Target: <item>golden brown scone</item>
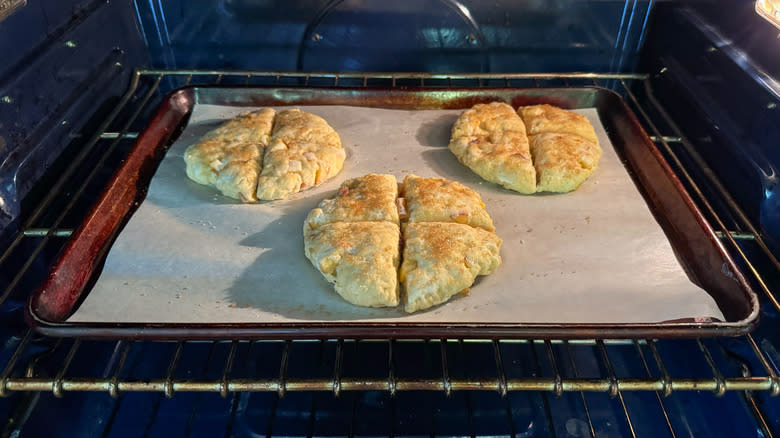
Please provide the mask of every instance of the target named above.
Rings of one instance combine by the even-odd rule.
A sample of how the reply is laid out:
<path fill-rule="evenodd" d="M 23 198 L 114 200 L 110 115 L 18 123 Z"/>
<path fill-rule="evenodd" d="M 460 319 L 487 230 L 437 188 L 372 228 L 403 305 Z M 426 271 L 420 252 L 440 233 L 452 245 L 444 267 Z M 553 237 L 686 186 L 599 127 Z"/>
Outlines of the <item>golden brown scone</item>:
<path fill-rule="evenodd" d="M 390 222 L 337 222 L 323 225 L 315 229 L 307 228 L 304 233 L 305 255 L 330 283 L 334 283 L 336 292 L 348 302 L 358 306 L 377 307 L 391 307 L 399 305 L 399 285 L 397 276 L 400 254 L 399 244 L 400 234 L 398 225 Z"/>
<path fill-rule="evenodd" d="M 594 143 L 598 144 L 598 140 L 593 127 L 585 116 L 554 106 L 546 104 L 539 105 L 520 107 L 517 112 L 521 116 L 526 128 L 528 136 L 544 133 L 565 133 L 578 135 Z"/>
<path fill-rule="evenodd" d="M 502 102 L 493 102 L 489 104 L 478 104 L 463 113 L 453 126 L 449 148 L 460 162 L 485 179 L 521 193 L 530 194 L 536 191 L 535 184 L 536 180 L 535 171 L 531 161 L 531 156 L 525 126 L 512 107 Z"/>
<path fill-rule="evenodd" d="M 602 151 L 598 144 L 590 141 L 578 135 L 559 133 L 543 133 L 531 137 L 531 149 L 538 176 L 537 190 L 541 192 L 568 192 L 576 189 L 596 170 Z"/>
<path fill-rule="evenodd" d="M 265 151 L 262 171 L 258 179 L 257 192 L 257 199 L 268 200 L 282 199 L 292 194 L 319 184 L 337 174 L 342 168 L 346 155 L 337 133 L 321 117 L 295 109 L 280 111 L 275 120 L 269 144 Z"/>
<path fill-rule="evenodd" d="M 484 207 L 480 195 L 471 189 L 457 182 L 441 178 L 425 178 L 410 174 L 404 178 L 404 196 L 409 213 L 409 222 L 453 222 L 482 228 L 488 231 L 494 231 L 494 227 L 491 219 Z"/>
<path fill-rule="evenodd" d="M 258 176 L 262 163 L 263 151 L 268 144 L 275 113 L 273 109 L 265 109 L 240 115 L 206 134 L 200 141 L 186 149 L 184 156 L 187 177 L 198 183 L 213 186 L 226 196 L 248 202 L 256 201 L 256 190 Z"/>
<path fill-rule="evenodd" d="M 396 201 L 398 194 L 398 186 L 394 176 L 386 174 L 369 174 L 364 176 L 345 181 L 338 190 L 336 197 L 323 200 L 318 206 L 310 212 L 306 220 L 307 227 L 316 228 L 327 223 L 340 222 L 348 222 L 385 221 L 399 225 L 399 216 Z"/>
<path fill-rule="evenodd" d="M 370 174 L 346 181 L 334 198 L 325 200 L 309 213 L 303 227 L 306 256 L 335 287 L 337 292 L 349 302 L 355 305 L 377 307 L 398 305 L 401 282 L 405 287 L 405 311 L 412 312 L 428 308 L 446 301 L 457 293 L 467 291 L 477 276 L 490 274 L 502 263 L 499 254 L 501 240 L 492 232 L 493 226 L 477 193 L 456 182 L 438 178 L 423 178 L 413 175 L 406 176 L 404 186 L 411 213 L 410 222 L 403 221 L 399 230 L 398 188 L 393 175 Z M 405 237 L 404 261 L 399 273 L 401 232 Z M 437 222 L 417 222 L 429 219 Z"/>
<path fill-rule="evenodd" d="M 454 295 L 464 291 L 472 285 L 477 276 L 490 274 L 501 264 L 500 247 L 502 240 L 492 232 L 462 224 L 452 223 L 408 223 L 404 230 L 405 246 L 399 278 L 405 289 L 404 310 L 409 313 L 425 309 L 444 302 Z"/>

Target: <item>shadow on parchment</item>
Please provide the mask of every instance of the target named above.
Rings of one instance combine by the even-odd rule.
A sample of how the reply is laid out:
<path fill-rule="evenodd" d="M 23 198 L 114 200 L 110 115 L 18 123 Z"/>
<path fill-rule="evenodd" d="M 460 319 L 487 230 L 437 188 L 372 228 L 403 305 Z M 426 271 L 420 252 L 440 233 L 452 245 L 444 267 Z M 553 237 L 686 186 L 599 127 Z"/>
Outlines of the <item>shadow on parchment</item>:
<path fill-rule="evenodd" d="M 414 136 L 421 146 L 435 147 L 440 147 L 447 148 L 449 141 L 453 125 L 459 116 L 458 114 L 446 114 L 438 117 L 430 121 L 421 124 Z"/>
<path fill-rule="evenodd" d="M 234 282 L 227 292 L 228 298 L 236 307 L 257 309 L 289 318 L 304 320 L 348 320 L 401 317 L 405 313 L 399 308 L 365 308 L 351 305 L 338 296 L 333 287 L 305 257 L 302 227 L 307 214 L 322 198 L 318 197 L 307 202 L 287 203 L 287 208 L 283 207 L 284 217 L 271 223 L 261 231 L 251 235 L 240 242 L 241 245 L 266 249 Z"/>

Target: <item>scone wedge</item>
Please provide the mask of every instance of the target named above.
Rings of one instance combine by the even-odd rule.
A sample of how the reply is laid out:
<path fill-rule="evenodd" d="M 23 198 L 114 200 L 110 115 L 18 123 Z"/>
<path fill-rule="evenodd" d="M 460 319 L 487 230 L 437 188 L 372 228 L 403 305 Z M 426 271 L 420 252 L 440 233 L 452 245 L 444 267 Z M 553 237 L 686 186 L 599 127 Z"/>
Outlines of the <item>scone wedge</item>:
<path fill-rule="evenodd" d="M 306 226 L 304 231 L 305 255 L 329 282 L 333 283 L 336 292 L 348 302 L 355 305 L 369 307 L 393 307 L 399 305 L 399 285 L 397 275 L 400 256 L 399 244 L 400 238 L 399 225 L 388 222 L 338 222 L 323 225 L 315 229 Z"/>
<path fill-rule="evenodd" d="M 478 193 L 458 182 L 441 178 L 426 178 L 411 174 L 404 178 L 404 196 L 409 215 L 409 222 L 453 222 L 482 228 L 488 231 L 494 231 L 495 228 Z"/>
<path fill-rule="evenodd" d="M 598 144 L 590 141 L 578 135 L 562 133 L 543 133 L 531 137 L 531 150 L 538 175 L 537 192 L 568 192 L 576 189 L 596 170 L 602 151 Z"/>
<path fill-rule="evenodd" d="M 543 133 L 562 133 L 578 135 L 594 143 L 598 144 L 598 139 L 594 129 L 586 117 L 580 114 L 547 104 L 527 106 L 518 108 L 518 114 L 521 116 L 526 128 L 527 135 L 531 136 Z"/>
<path fill-rule="evenodd" d="M 467 225 L 455 223 L 430 222 L 432 223 L 408 223 L 405 228 L 405 245 L 399 278 L 404 286 L 404 310 L 409 313 L 426 309 L 446 301 L 456 294 L 467 291 L 478 275 L 489 275 L 502 263 L 499 253 L 502 240 L 494 233 Z"/>
<path fill-rule="evenodd" d="M 243 114 L 223 124 L 208 133 L 199 141 L 185 150 L 186 175 L 197 183 L 216 187 L 223 195 L 246 202 L 255 202 L 258 177 L 262 164 L 263 153 L 269 141 L 275 114 L 275 110 L 267 109 Z"/>
<path fill-rule="evenodd" d="M 262 171 L 258 179 L 256 195 L 258 199 L 265 200 L 283 199 L 294 193 L 317 185 L 334 176 L 341 171 L 346 155 L 338 135 L 321 117 L 295 109 L 282 111 L 276 116 L 268 146 L 265 150 Z"/>
<path fill-rule="evenodd" d="M 522 120 L 511 106 L 500 102 L 493 102 L 489 104 L 478 104 L 462 113 L 453 126 L 449 148 L 460 162 L 485 179 L 521 193 L 528 194 L 536 192 L 536 175 L 532 162 L 525 127 Z"/>
<path fill-rule="evenodd" d="M 399 225 L 399 216 L 396 201 L 398 194 L 398 186 L 394 176 L 386 174 L 369 174 L 364 176 L 345 181 L 338 190 L 335 197 L 323 200 L 318 206 L 309 213 L 306 222 L 311 228 L 316 228 L 324 224 L 338 222 L 358 222 L 385 221 Z"/>

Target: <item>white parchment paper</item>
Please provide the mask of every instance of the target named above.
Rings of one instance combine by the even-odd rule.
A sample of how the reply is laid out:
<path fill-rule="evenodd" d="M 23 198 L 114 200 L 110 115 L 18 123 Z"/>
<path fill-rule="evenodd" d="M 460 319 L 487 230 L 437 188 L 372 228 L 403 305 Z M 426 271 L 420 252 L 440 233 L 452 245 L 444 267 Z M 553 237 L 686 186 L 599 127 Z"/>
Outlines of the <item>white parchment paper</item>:
<path fill-rule="evenodd" d="M 596 173 L 575 192 L 556 195 L 521 195 L 485 181 L 460 164 L 447 148 L 451 127 L 461 110 L 408 111 L 336 106 L 311 106 L 302 108 L 325 118 L 340 135 L 347 154 L 344 170 L 331 181 L 286 200 L 255 204 L 240 204 L 186 178 L 183 151 L 211 128 L 249 108 L 197 104 L 185 131 L 170 149 L 152 180 L 147 197 L 112 247 L 99 280 L 69 321 L 182 323 L 367 321 L 476 323 L 483 322 L 596 323 L 641 323 L 704 317 L 724 319 L 712 297 L 688 280 L 662 231 L 614 151 L 594 109 L 578 110 L 593 122 L 604 152 Z M 332 195 L 343 180 L 372 172 L 393 174 L 401 181 L 407 173 L 455 179 L 478 191 L 495 222 L 496 232 L 504 241 L 501 251 L 503 265 L 492 275 L 479 278 L 469 294 L 429 310 L 408 316 L 400 309 L 374 309 L 355 307 L 343 301 L 303 255 L 302 223 L 308 211 L 324 198 Z"/>

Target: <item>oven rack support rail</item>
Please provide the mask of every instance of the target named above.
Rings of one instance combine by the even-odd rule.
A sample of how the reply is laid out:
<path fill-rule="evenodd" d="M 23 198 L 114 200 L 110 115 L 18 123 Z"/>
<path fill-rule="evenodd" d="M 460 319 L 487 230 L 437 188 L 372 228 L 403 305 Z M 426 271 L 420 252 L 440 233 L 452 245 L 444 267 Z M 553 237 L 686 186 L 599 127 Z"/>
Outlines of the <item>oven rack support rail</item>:
<path fill-rule="evenodd" d="M 709 348 L 702 339 L 694 340 L 711 370 L 712 377 L 678 378 L 670 376 L 656 340 L 581 340 L 577 341 L 523 340 L 392 340 L 248 341 L 212 341 L 208 344 L 229 343 L 230 348 L 224 359 L 221 378 L 196 380 L 174 378 L 184 349 L 196 341 L 177 341 L 164 377 L 138 380 L 121 379 L 128 355 L 136 341 L 117 341 L 112 351 L 121 352 L 106 363 L 106 369 L 112 369 L 111 376 L 100 378 L 65 377 L 83 342 L 77 339 L 70 341 L 70 348 L 63 347 L 61 339 L 54 348 L 65 354 L 60 368 L 53 377 L 36 377 L 34 362 L 27 367 L 23 377 L 12 377 L 10 371 L 17 367 L 20 353 L 33 337 L 28 332 L 0 375 L 0 396 L 6 396 L 15 391 L 51 391 L 58 397 L 69 391 L 106 392 L 115 397 L 124 392 L 160 392 L 171 398 L 176 392 L 211 392 L 223 395 L 238 392 L 275 392 L 282 396 L 288 392 L 307 391 L 332 391 L 336 396 L 345 391 L 389 391 L 392 395 L 399 391 L 443 391 L 448 395 L 455 391 L 493 391 L 505 396 L 508 391 L 545 391 L 560 395 L 566 392 L 602 392 L 614 397 L 625 391 L 652 391 L 668 397 L 675 391 L 709 391 L 720 397 L 728 391 L 767 391 L 773 396 L 779 395 L 778 379 L 768 362 L 762 364 L 769 376 L 753 376 L 743 369 L 744 376 L 727 378 L 718 367 Z M 395 369 L 397 344 L 409 342 L 433 342 L 439 344 L 441 365 L 440 376 L 428 378 L 399 378 Z M 361 378 L 342 376 L 344 342 L 383 343 L 387 345 L 387 377 Z M 491 345 L 494 354 L 489 363 L 495 367 L 495 377 L 479 378 L 450 378 L 446 344 L 455 343 Z M 283 342 L 277 376 L 262 378 L 233 378 L 231 374 L 239 344 L 246 343 L 249 350 L 258 344 Z M 325 378 L 291 378 L 287 376 L 292 343 L 320 343 L 320 348 L 329 344 L 336 350 L 332 376 Z M 510 344 L 529 344 L 546 352 L 546 365 L 552 370 L 551 377 L 507 378 L 502 352 Z M 646 372 L 644 377 L 618 377 L 607 347 L 614 346 L 633 346 Z M 573 359 L 572 346 L 594 346 L 599 353 L 606 376 L 598 378 L 582 378 Z M 563 377 L 560 345 L 567 353 L 572 377 Z M 748 336 L 747 341 L 757 356 L 764 357 L 753 339 Z M 654 376 L 651 369 L 660 370 L 660 376 Z"/>
<path fill-rule="evenodd" d="M 679 128 L 654 96 L 649 74 L 597 73 L 560 73 L 476 74 L 292 72 L 221 70 L 166 70 L 138 69 L 133 72 L 127 92 L 123 95 L 36 206 L 0 257 L 0 267 L 18 266 L 0 294 L 0 306 L 12 295 L 26 292 L 17 290 L 44 249 L 63 246 L 77 223 L 67 223 L 89 185 L 99 183 L 99 169 L 109 163 L 108 156 L 131 146 L 141 129 L 132 129 L 145 121 L 142 116 L 173 88 L 193 84 L 330 86 L 433 87 L 499 87 L 600 86 L 610 88 L 624 96 L 645 126 L 652 139 L 666 156 L 735 258 L 747 267 L 747 272 L 773 308 L 780 312 L 780 302 L 771 289 L 755 260 L 742 246 L 747 242 L 757 246 L 776 272 L 780 264 L 761 238 L 760 234 Z M 383 390 L 391 392 L 417 390 L 440 391 L 496 391 L 503 395 L 510 391 L 549 391 L 559 395 L 565 392 L 603 392 L 622 399 L 621 391 L 655 391 L 662 408 L 662 397 L 677 391 L 711 391 L 719 396 L 729 391 L 741 391 L 767 436 L 773 436 L 755 397 L 757 390 L 773 396 L 780 394 L 780 379 L 776 364 L 751 334 L 737 339 L 751 355 L 743 360 L 756 365 L 752 374 L 745 366 L 741 376 L 724 376 L 705 341 L 695 339 L 700 355 L 710 367 L 708 375 L 694 378 L 670 376 L 654 340 L 628 341 L 517 341 L 543 346 L 547 353 L 554 372 L 548 377 L 507 377 L 501 357 L 501 347 L 516 341 L 486 340 L 481 342 L 492 344 L 496 377 L 477 379 L 450 377 L 447 368 L 446 340 L 441 340 L 441 376 L 427 379 L 397 377 L 393 365 L 393 348 L 397 341 L 386 341 L 389 351 L 388 372 L 384 378 L 356 378 L 342 375 L 342 351 L 345 340 L 319 341 L 325 344 L 336 342 L 336 356 L 332 376 L 327 378 L 286 378 L 290 345 L 303 341 L 285 341 L 276 378 L 232 378 L 230 374 L 239 342 L 234 340 L 224 360 L 224 371 L 220 379 L 185 380 L 174 377 L 180 357 L 192 342 L 179 342 L 163 377 L 139 380 L 125 379 L 120 376 L 129 351 L 141 342 L 115 341 L 111 351 L 119 352 L 103 377 L 71 378 L 67 371 L 78 354 L 83 341 L 58 339 L 48 352 L 70 348 L 61 360 L 58 371 L 49 377 L 42 377 L 28 351 L 34 343 L 35 336 L 29 329 L 6 342 L 7 359 L 0 363 L 0 396 L 20 391 L 51 391 L 58 396 L 71 391 L 104 391 L 116 397 L 122 392 L 135 391 L 159 392 L 171 397 L 177 392 L 215 392 L 226 396 L 232 392 L 257 391 L 284 393 L 294 391 L 331 391 L 336 395 L 345 391 Z M 559 372 L 552 346 L 562 342 L 568 350 L 573 343 L 591 345 L 600 356 L 605 373 L 596 378 L 576 377 L 565 377 Z M 611 345 L 633 345 L 642 360 L 645 373 L 624 377 L 616 375 L 608 351 Z M 693 161 L 728 209 L 727 215 L 720 214 L 680 158 L 681 153 Z M 662 132 L 660 126 L 669 126 L 671 132 Z"/>

